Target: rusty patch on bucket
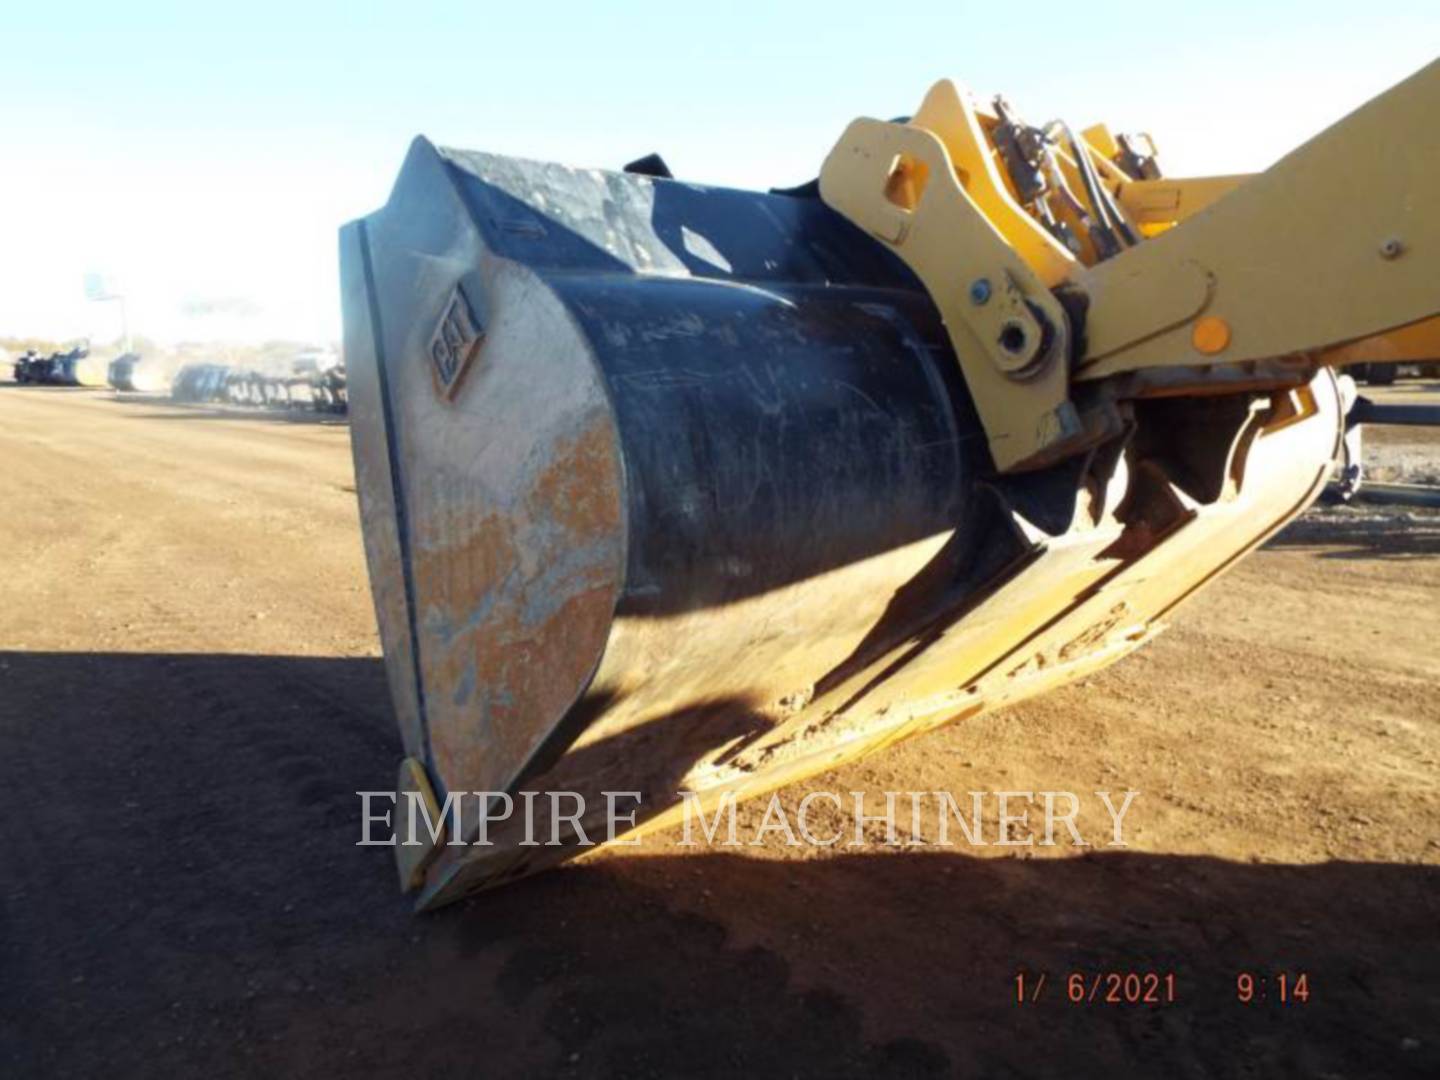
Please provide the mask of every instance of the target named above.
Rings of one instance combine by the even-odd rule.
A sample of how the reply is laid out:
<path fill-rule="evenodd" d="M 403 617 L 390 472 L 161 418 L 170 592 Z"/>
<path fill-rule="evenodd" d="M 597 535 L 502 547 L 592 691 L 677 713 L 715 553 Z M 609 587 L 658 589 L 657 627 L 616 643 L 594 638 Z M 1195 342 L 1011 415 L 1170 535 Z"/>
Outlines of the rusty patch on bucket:
<path fill-rule="evenodd" d="M 588 427 L 545 448 L 545 459 L 527 476 L 514 504 L 504 507 L 487 502 L 475 489 L 451 492 L 421 518 L 415 575 L 424 606 L 424 660 L 435 769 L 447 787 L 497 790 L 533 754 L 583 691 L 607 639 L 622 570 L 623 548 L 618 459 L 602 413 Z"/>

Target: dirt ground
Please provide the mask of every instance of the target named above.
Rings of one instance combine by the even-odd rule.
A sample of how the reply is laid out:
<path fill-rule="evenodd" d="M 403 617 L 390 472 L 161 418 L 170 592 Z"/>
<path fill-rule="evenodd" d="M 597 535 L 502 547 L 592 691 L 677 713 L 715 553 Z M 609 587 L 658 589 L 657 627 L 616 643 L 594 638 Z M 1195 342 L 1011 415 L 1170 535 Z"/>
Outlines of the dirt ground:
<path fill-rule="evenodd" d="M 0 853 L 0 1076 L 1240 1076 L 1440 1076 L 1440 517 L 1387 508 L 1315 511 L 1194 602 L 1156 645 L 1081 685 L 896 747 L 783 794 L 791 810 L 809 790 L 1138 790 L 1123 850 L 887 847 L 702 849 L 664 833 L 418 919 L 396 890 L 389 850 L 359 847 L 359 790 L 390 788 L 399 756 L 367 593 L 345 426 L 115 400 L 109 393 L 0 385 Z M 1066 977 L 1109 972 L 1175 974 L 1173 1004 L 1070 1003 Z M 1278 1001 L 1280 976 L 1306 976 L 1308 1000 Z M 1387 432 L 1375 444 L 1432 453 L 1436 442 Z M 1016 1002 L 1018 974 L 1048 977 L 1037 999 Z M 1263 980 L 1253 1003 L 1236 1000 L 1242 972 Z"/>

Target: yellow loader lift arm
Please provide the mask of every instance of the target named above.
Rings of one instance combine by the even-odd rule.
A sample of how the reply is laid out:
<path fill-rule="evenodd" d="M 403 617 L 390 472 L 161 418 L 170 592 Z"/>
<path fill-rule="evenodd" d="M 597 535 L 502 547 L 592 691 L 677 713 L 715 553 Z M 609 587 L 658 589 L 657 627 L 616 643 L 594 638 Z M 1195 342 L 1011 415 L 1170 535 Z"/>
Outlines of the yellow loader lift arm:
<path fill-rule="evenodd" d="M 1188 180 L 1161 180 L 1145 144 L 1095 127 L 1078 137 L 1058 123 L 1039 130 L 1016 120 L 1003 100 L 983 113 L 950 81 L 937 82 L 908 123 L 854 120 L 827 158 L 819 182 L 824 201 L 895 252 L 920 278 L 940 310 L 1000 472 L 1038 469 L 1088 448 L 1117 432 L 1116 383 L 1092 385 L 1122 375 L 1125 397 L 1302 385 L 1319 366 L 1440 356 L 1440 213 L 1433 196 L 1440 173 L 1440 61 L 1360 108 L 1259 175 Z"/>

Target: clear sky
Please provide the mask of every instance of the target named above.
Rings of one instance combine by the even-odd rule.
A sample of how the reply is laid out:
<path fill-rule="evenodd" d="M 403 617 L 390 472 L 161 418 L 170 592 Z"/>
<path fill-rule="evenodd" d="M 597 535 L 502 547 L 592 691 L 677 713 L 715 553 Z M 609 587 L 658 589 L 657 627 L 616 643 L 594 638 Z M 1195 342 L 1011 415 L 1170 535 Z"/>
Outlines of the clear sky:
<path fill-rule="evenodd" d="M 100 269 L 124 281 L 134 331 L 168 341 L 338 337 L 335 229 L 383 202 L 410 138 L 421 132 L 444 144 L 608 168 L 657 149 L 681 178 L 759 188 L 808 180 L 849 118 L 910 113 L 933 80 L 950 76 L 987 95 L 1002 91 L 1035 123 L 1062 116 L 1078 127 L 1103 118 L 1120 130 L 1150 130 L 1171 175 L 1255 170 L 1440 54 L 1440 0 L 1357 2 L 1180 1 L 1169 5 L 989 3 L 612 2 L 344 3 L 254 0 L 241 4 L 12 0 L 0 9 L 5 74 L 0 86 L 0 334 L 113 337 L 119 330 L 116 306 L 85 303 L 82 275 Z"/>

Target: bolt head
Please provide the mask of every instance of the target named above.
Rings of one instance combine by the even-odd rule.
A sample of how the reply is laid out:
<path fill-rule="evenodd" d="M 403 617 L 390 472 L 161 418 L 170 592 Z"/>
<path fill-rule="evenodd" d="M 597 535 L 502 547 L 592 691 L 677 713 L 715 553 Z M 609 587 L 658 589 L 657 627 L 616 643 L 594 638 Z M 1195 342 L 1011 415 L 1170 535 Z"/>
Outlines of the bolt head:
<path fill-rule="evenodd" d="M 992 288 L 988 279 L 980 278 L 971 283 L 969 290 L 969 296 L 972 303 L 978 306 L 987 303 L 992 293 Z"/>
<path fill-rule="evenodd" d="M 1394 259 L 1404 252 L 1404 244 L 1398 239 L 1392 238 L 1384 241 L 1381 245 L 1379 250 L 1382 257 L 1386 259 Z"/>

